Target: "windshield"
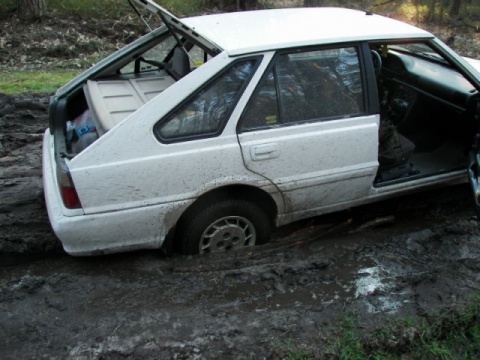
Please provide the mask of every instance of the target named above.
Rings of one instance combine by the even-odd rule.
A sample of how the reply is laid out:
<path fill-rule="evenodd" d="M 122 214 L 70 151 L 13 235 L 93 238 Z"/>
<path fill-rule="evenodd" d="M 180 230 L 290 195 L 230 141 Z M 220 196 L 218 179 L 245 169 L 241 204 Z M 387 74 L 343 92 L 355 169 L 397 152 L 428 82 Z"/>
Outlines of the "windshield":
<path fill-rule="evenodd" d="M 418 57 L 426 59 L 431 60 L 444 64 L 448 64 L 448 62 L 434 50 L 431 47 L 424 43 L 410 43 L 408 44 L 404 44 L 394 45 L 390 46 L 391 49 L 399 51 L 404 53 L 408 53 Z"/>

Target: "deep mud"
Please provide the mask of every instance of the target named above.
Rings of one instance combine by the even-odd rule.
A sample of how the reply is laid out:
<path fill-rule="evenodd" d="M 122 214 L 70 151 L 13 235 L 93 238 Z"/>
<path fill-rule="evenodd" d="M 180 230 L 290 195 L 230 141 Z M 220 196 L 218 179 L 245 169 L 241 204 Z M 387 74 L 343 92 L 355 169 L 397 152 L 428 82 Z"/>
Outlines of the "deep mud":
<path fill-rule="evenodd" d="M 369 329 L 403 317 L 418 318 L 452 306 L 460 306 L 480 289 L 480 227 L 474 216 L 468 186 L 458 186 L 405 197 L 305 221 L 278 230 L 269 245 L 225 255 L 165 258 L 160 252 L 152 251 L 88 258 L 73 258 L 64 254 L 59 242 L 51 232 L 44 207 L 41 179 L 41 138 L 47 123 L 46 111 L 48 96 L 25 95 L 16 97 L 0 96 L 0 355 L 0 359 L 114 359 L 126 357 L 141 359 L 204 359 L 275 358 L 287 349 L 308 348 L 320 355 L 326 351 L 325 345 L 334 335 L 340 319 L 346 314 L 355 313 L 367 333 Z M 390 346 L 399 346 L 408 339 L 399 337 Z M 414 327 L 405 337 L 416 336 Z"/>
<path fill-rule="evenodd" d="M 44 206 L 41 172 L 41 148 L 43 133 L 48 125 L 47 114 L 48 96 L 38 96 L 26 95 L 15 97 L 0 94 L 0 233 L 0 261 L 4 266 L 25 259 L 42 257 L 61 252 L 61 246 L 52 236 Z"/>

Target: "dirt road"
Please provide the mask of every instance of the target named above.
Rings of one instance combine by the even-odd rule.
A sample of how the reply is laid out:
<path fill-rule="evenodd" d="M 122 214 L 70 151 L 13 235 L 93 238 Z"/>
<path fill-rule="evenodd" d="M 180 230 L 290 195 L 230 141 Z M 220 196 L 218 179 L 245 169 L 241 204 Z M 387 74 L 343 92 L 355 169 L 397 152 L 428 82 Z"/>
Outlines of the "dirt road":
<path fill-rule="evenodd" d="M 156 358 L 205 359 L 273 358 L 286 349 L 307 347 L 321 354 L 344 314 L 355 314 L 366 331 L 390 319 L 421 317 L 464 302 L 480 288 L 480 228 L 473 215 L 468 187 L 460 186 L 388 201 L 302 222 L 279 230 L 270 245 L 226 255 L 164 258 L 159 252 L 153 251 L 89 258 L 75 258 L 65 255 L 50 229 L 44 208 L 41 180 L 41 137 L 47 125 L 46 109 L 48 96 L 31 96 L 9 97 L 0 95 L 0 346 L 0 359 L 115 359 L 127 356 L 140 359 Z M 406 332 L 390 345 L 400 347 L 412 333 Z"/>

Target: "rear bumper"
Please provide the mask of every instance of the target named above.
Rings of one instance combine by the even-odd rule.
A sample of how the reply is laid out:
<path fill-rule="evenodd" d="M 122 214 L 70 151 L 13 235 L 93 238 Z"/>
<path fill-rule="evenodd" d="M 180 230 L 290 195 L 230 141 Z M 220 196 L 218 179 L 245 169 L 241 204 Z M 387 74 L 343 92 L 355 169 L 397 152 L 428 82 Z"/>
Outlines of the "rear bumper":
<path fill-rule="evenodd" d="M 143 207 L 112 212 L 85 215 L 81 209 L 71 210 L 64 207 L 56 181 L 53 145 L 53 137 L 48 129 L 44 134 L 43 147 L 43 185 L 49 219 L 52 227 L 67 253 L 78 256 L 89 255 L 95 255 L 125 251 L 137 249 L 160 248 L 170 228 L 172 228 L 184 210 L 190 202 L 179 202 Z"/>

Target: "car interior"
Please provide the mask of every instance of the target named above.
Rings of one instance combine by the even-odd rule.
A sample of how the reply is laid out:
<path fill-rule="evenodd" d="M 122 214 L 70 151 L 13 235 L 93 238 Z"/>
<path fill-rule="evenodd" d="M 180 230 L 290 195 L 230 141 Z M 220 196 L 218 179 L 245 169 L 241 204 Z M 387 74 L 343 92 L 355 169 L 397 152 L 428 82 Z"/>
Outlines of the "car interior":
<path fill-rule="evenodd" d="M 380 146 L 379 157 L 380 168 L 376 180 L 376 186 L 383 186 L 394 183 L 435 175 L 466 168 L 468 155 L 474 137 L 474 119 L 478 94 L 472 84 L 431 50 L 427 54 L 421 45 L 423 53 L 410 51 L 413 45 L 408 46 L 391 46 L 383 45 L 372 47 L 373 58 L 376 69 L 378 89 L 380 98 L 381 120 L 379 139 Z M 398 156 L 390 154 L 389 162 L 382 156 L 382 151 L 396 153 L 390 149 L 382 149 L 382 144 L 397 147 Z M 382 127 L 390 128 L 390 131 L 383 131 Z M 386 132 L 389 139 L 382 139 Z"/>
<path fill-rule="evenodd" d="M 117 64 L 106 72 L 94 79 L 89 80 L 76 93 L 71 95 L 68 100 L 68 106 L 64 107 L 65 128 L 68 156 L 72 157 L 82 151 L 100 136 L 104 134 L 147 102 L 185 76 L 203 61 L 207 61 L 210 55 L 204 54 L 199 47 L 187 42 L 181 48 L 173 38 L 167 38 L 155 46 L 140 54 L 134 54 L 131 58 Z M 69 134 L 69 128 L 74 128 L 74 134 Z M 78 133 L 91 135 L 79 137 Z M 94 134 L 90 134 L 90 129 Z"/>

